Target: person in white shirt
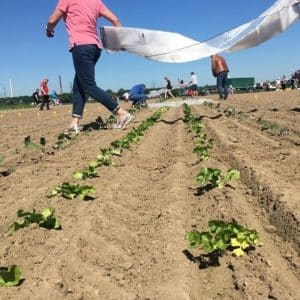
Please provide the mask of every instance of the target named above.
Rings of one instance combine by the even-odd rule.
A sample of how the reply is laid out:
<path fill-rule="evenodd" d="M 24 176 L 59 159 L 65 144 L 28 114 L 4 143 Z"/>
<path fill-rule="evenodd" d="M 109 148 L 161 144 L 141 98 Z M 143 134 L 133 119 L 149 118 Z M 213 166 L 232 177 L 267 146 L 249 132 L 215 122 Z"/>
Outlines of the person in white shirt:
<path fill-rule="evenodd" d="M 193 96 L 198 96 L 198 82 L 197 77 L 194 72 L 191 72 L 191 75 L 190 80 L 188 84 L 190 85 L 190 88 L 193 92 Z"/>

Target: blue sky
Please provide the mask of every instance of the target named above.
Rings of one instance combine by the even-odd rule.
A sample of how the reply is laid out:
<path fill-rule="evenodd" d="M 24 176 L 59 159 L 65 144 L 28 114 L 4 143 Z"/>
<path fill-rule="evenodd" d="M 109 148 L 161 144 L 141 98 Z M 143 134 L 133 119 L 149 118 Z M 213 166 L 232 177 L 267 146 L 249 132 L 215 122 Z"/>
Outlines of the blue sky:
<path fill-rule="evenodd" d="M 49 88 L 59 91 L 59 75 L 61 76 L 64 91 L 69 93 L 74 74 L 71 56 L 68 50 L 67 35 L 62 21 L 57 27 L 55 39 L 48 39 L 45 35 L 45 25 L 57 2 L 53 0 L 0 0 L 0 34 L 1 38 L 0 57 L 0 97 L 11 95 L 10 84 L 11 79 L 14 96 L 30 95 L 39 85 L 41 78 L 49 78 Z M 250 1 L 240 0 L 223 0 L 207 1 L 193 0 L 181 2 L 176 0 L 154 0 L 150 1 L 142 0 L 105 0 L 105 4 L 118 16 L 124 26 L 177 32 L 200 41 L 207 39 L 239 25 L 256 17 L 273 4 L 276 0 L 254 0 Z M 149 60 L 127 53 L 118 53 L 108 54 L 104 49 L 96 70 L 96 79 L 99 86 L 116 91 L 120 88 L 128 89 L 136 83 L 144 83 L 149 87 L 159 87 L 164 85 L 163 76 L 168 76 L 175 86 L 178 77 L 188 81 L 192 70 L 198 77 L 199 85 L 212 84 L 216 81 L 211 75 L 209 58 L 187 63 L 178 64 L 162 63 Z M 271 80 L 284 75 L 289 77 L 292 70 L 300 67 L 299 55 L 300 51 L 300 23 L 296 22 L 288 30 L 257 47 L 232 53 L 222 53 L 230 66 L 230 77 L 241 77 L 254 76 L 256 81 L 265 80 Z M 99 19 L 99 26 L 111 25 L 104 20 Z"/>

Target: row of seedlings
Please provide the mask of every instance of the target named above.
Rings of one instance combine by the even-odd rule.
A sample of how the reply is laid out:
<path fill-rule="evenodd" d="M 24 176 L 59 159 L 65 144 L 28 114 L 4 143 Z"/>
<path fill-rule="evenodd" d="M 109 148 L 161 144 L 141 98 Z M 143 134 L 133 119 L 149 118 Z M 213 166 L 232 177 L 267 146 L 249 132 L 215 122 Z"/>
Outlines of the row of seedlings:
<path fill-rule="evenodd" d="M 78 170 L 73 173 L 73 178 L 77 180 L 84 180 L 90 178 L 99 177 L 98 173 L 97 168 L 104 166 L 108 166 L 113 165 L 112 159 L 114 155 L 117 156 L 121 156 L 124 149 L 130 149 L 132 143 L 140 144 L 141 138 L 149 127 L 154 125 L 161 116 L 164 113 L 169 109 L 166 107 L 162 107 L 150 117 L 144 121 L 136 128 L 127 133 L 127 134 L 124 138 L 111 142 L 110 147 L 106 148 L 100 149 L 101 153 L 99 153 L 96 159 L 89 164 L 89 166 L 82 170 Z M 52 190 L 48 195 L 48 197 L 53 197 L 59 195 L 67 199 L 73 199 L 77 197 L 83 200 L 89 200 L 93 199 L 96 191 L 93 186 L 83 185 L 76 183 L 64 182 Z"/>
<path fill-rule="evenodd" d="M 97 160 L 91 163 L 88 168 L 82 171 L 76 171 L 73 175 L 75 179 L 84 179 L 98 176 L 96 168 L 102 165 L 111 165 L 111 155 L 121 155 L 123 149 L 130 149 L 130 143 L 133 142 L 138 143 L 143 132 L 150 126 L 167 110 L 164 107 L 144 122 L 136 129 L 128 133 L 124 139 L 112 142 L 112 147 L 105 149 L 101 149 L 101 154 L 98 155 Z M 13 235 L 17 231 L 34 223 L 41 227 L 48 229 L 53 229 L 57 230 L 62 229 L 60 220 L 56 217 L 54 208 L 50 207 L 47 207 L 38 212 L 34 209 L 31 211 L 18 210 L 17 216 L 22 221 L 15 221 L 9 228 L 7 232 L 7 236 Z M 48 196 L 51 197 L 57 194 L 61 193 L 64 198 L 72 199 L 78 196 L 82 199 L 85 200 L 95 192 L 94 188 L 90 186 L 81 186 L 77 184 L 72 185 L 66 182 L 59 187 L 53 190 Z M 0 287 L 4 287 L 17 286 L 23 282 L 21 267 L 12 264 L 10 267 L 0 267 Z M 69 140 L 76 139 L 76 136 L 72 136 L 68 133 L 59 134 L 58 141 L 58 148 L 60 149 L 64 148 L 63 144 Z M 107 129 L 109 125 L 116 121 L 111 115 L 104 123 L 100 117 L 96 120 L 99 126 L 98 129 Z M 25 147 L 29 149 L 36 149 L 40 147 L 39 145 L 32 142 L 29 136 L 24 139 Z M 43 147 L 46 143 L 45 138 L 41 137 L 40 143 Z M 131 109 L 130 113 L 134 113 L 138 111 L 138 109 Z M 1 163 L 5 158 L 1 156 Z"/>
<path fill-rule="evenodd" d="M 209 257 L 211 261 L 220 256 L 226 251 L 231 251 L 233 255 L 238 257 L 243 255 L 249 249 L 261 244 L 257 231 L 248 229 L 234 222 L 226 222 L 222 220 L 210 220 L 208 224 L 209 230 L 201 232 L 193 230 L 186 234 L 186 238 L 192 248 L 201 247 Z M 212 139 L 208 139 L 206 134 L 204 131 L 204 124 L 194 117 L 191 111 L 191 107 L 186 104 L 185 103 L 183 108 L 185 117 L 184 121 L 188 124 L 189 129 L 196 137 L 195 147 L 193 152 L 199 155 L 201 161 L 207 160 L 211 157 L 211 152 L 214 140 Z M 216 168 L 201 168 L 197 175 L 197 180 L 203 190 L 210 190 L 214 188 L 223 188 L 232 180 L 239 179 L 240 174 L 238 170 L 230 169 L 224 174 L 222 174 L 221 170 Z"/>

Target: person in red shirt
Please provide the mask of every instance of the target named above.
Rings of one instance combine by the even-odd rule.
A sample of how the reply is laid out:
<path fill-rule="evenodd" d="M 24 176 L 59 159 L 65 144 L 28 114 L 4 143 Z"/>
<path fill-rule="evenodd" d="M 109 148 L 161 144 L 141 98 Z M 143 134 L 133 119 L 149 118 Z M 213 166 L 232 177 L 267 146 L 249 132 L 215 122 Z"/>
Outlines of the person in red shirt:
<path fill-rule="evenodd" d="M 47 85 L 49 80 L 47 79 L 43 79 L 40 85 L 40 89 L 41 93 L 42 103 L 40 107 L 40 110 L 43 110 L 45 103 L 48 111 L 50 109 L 49 104 L 49 92 L 48 85 Z"/>

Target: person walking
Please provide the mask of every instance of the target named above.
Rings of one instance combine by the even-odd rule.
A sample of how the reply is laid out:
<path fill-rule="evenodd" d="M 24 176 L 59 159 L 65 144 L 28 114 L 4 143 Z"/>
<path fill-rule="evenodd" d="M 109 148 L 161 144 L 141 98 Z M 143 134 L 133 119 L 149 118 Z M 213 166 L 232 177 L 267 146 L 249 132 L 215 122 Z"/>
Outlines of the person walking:
<path fill-rule="evenodd" d="M 217 54 L 213 54 L 215 55 L 211 55 L 211 68 L 213 76 L 217 78 L 217 87 L 219 94 L 219 99 L 227 100 L 229 93 L 227 80 L 229 69 L 225 60 L 223 57 Z"/>
<path fill-rule="evenodd" d="M 50 109 L 49 102 L 49 96 L 48 81 L 50 80 L 46 79 L 43 79 L 41 82 L 40 87 L 42 102 L 41 107 L 40 105 L 40 110 L 43 110 L 45 103 L 48 111 Z"/>
<path fill-rule="evenodd" d="M 34 99 L 34 103 L 38 108 L 41 104 L 41 99 L 39 94 L 39 90 L 38 87 L 32 95 L 33 101 Z"/>
<path fill-rule="evenodd" d="M 87 95 L 104 105 L 108 110 L 117 115 L 118 121 L 115 128 L 123 129 L 132 120 L 133 116 L 121 107 L 118 103 L 96 84 L 95 77 L 95 67 L 101 55 L 102 49 L 102 45 L 97 32 L 97 21 L 102 16 L 116 27 L 121 27 L 121 24 L 117 16 L 110 10 L 105 5 L 101 0 L 58 0 L 57 6 L 48 19 L 46 30 L 46 35 L 50 38 L 54 37 L 54 29 L 61 19 L 64 20 L 66 29 L 69 37 L 69 49 L 72 55 L 73 62 L 75 71 L 75 75 L 73 85 L 73 105 L 72 118 L 69 129 L 79 133 L 79 122 L 82 118 Z"/>
<path fill-rule="evenodd" d="M 172 93 L 172 88 L 173 88 L 171 83 L 170 79 L 169 79 L 166 77 L 164 77 L 164 81 L 165 80 L 167 84 L 166 83 L 165 94 L 165 98 L 166 100 L 169 95 L 170 97 L 174 98 L 174 95 Z"/>

